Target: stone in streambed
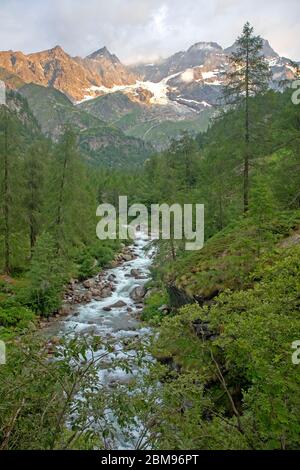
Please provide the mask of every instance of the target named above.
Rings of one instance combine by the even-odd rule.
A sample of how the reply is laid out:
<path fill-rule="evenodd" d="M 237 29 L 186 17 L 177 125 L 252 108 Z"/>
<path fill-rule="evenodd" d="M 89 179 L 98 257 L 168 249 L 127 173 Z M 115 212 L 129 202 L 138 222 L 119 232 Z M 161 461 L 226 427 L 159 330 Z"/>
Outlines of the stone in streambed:
<path fill-rule="evenodd" d="M 83 286 L 87 289 L 89 289 L 93 288 L 95 284 L 95 280 L 93 279 L 89 279 L 83 282 Z"/>
<path fill-rule="evenodd" d="M 131 291 L 130 296 L 130 297 L 134 302 L 139 303 L 142 301 L 146 294 L 146 290 L 144 286 L 137 286 Z"/>
<path fill-rule="evenodd" d="M 95 297 L 101 297 L 102 293 L 103 292 L 99 289 L 92 289 L 91 292 L 92 296 Z"/>
<path fill-rule="evenodd" d="M 59 315 L 64 316 L 69 316 L 72 312 L 72 307 L 70 305 L 66 304 L 64 306 L 63 304 L 59 311 Z"/>
<path fill-rule="evenodd" d="M 102 309 L 106 312 L 110 312 L 112 309 L 112 307 L 107 307 L 109 306 L 105 307 Z"/>
<path fill-rule="evenodd" d="M 123 307 L 125 307 L 128 305 L 123 301 L 121 300 L 119 301 L 109 307 L 112 309 L 121 308 Z"/>
<path fill-rule="evenodd" d="M 130 273 L 130 275 L 136 279 L 140 279 L 143 275 L 139 269 L 132 269 Z"/>
<path fill-rule="evenodd" d="M 101 293 L 101 297 L 104 298 L 110 297 L 112 293 L 111 289 L 109 288 L 104 288 Z"/>

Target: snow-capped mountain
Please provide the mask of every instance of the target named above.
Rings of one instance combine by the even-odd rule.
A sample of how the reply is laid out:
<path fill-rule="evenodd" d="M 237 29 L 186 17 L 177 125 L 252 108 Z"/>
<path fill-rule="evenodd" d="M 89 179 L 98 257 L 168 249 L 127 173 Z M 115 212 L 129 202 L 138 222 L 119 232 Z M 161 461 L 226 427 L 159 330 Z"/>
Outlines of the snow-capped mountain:
<path fill-rule="evenodd" d="M 229 56 L 236 48 L 236 43 L 224 50 L 219 44 L 212 42 L 199 42 L 190 47 L 187 51 L 179 52 L 166 59 L 154 64 L 138 65 L 131 68 L 137 74 L 141 75 L 143 80 L 163 83 L 168 89 L 168 98 L 178 103 L 192 108 L 198 111 L 202 109 L 216 105 L 221 95 L 224 82 L 224 75 L 229 67 Z M 269 65 L 272 72 L 272 87 L 278 88 L 280 83 L 285 80 L 293 80 L 296 70 L 290 60 L 279 56 L 271 47 L 268 41 L 264 39 L 263 46 L 263 53 Z"/>
<path fill-rule="evenodd" d="M 124 92 L 134 101 L 139 101 L 143 104 L 154 105 L 168 105 L 172 102 L 198 110 L 214 105 L 219 97 L 224 79 L 224 73 L 229 67 L 228 56 L 235 48 L 235 44 L 225 50 L 216 42 L 198 42 L 185 51 L 179 52 L 165 59 L 153 64 L 145 64 L 127 67 L 122 64 L 116 55 L 110 53 L 105 46 L 84 58 L 69 56 L 59 45 L 49 50 L 26 55 L 21 52 L 6 51 L 0 53 L 0 67 L 14 74 L 26 83 L 34 83 L 45 86 L 51 86 L 63 92 L 76 102 L 92 99 L 103 94 L 118 92 Z M 271 47 L 265 39 L 263 52 L 273 73 L 273 86 L 277 87 L 280 81 L 293 78 L 295 70 L 288 59 L 279 56 Z"/>
<path fill-rule="evenodd" d="M 57 89 L 69 97 L 73 104 L 96 117 L 122 129 L 126 134 L 148 140 L 160 149 L 182 130 L 197 132 L 204 129 L 221 96 L 226 72 L 230 66 L 229 55 L 236 49 L 236 44 L 224 49 L 216 42 L 197 42 L 185 51 L 181 51 L 167 58 L 151 64 L 140 64 L 129 67 L 122 64 L 116 55 L 110 53 L 105 46 L 84 58 L 69 56 L 59 45 L 49 50 L 26 55 L 21 52 L 6 51 L 0 53 L 0 79 L 7 80 L 7 86 L 20 88 L 26 84 L 32 83 Z M 279 88 L 282 81 L 294 79 L 296 69 L 290 60 L 280 56 L 273 50 L 268 41 L 264 39 L 263 52 L 272 72 L 272 80 L 270 84 L 274 89 Z"/>

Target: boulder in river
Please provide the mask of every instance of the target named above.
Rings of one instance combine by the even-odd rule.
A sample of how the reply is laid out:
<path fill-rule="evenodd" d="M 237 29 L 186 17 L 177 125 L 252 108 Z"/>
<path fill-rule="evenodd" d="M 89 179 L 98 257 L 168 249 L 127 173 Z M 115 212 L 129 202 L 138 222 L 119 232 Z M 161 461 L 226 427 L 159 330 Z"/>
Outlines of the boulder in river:
<path fill-rule="evenodd" d="M 101 293 L 101 297 L 104 298 L 110 297 L 112 292 L 110 288 L 104 288 Z"/>
<path fill-rule="evenodd" d="M 134 302 L 139 303 L 142 301 L 146 294 L 146 290 L 144 286 L 137 286 L 131 291 L 130 296 L 130 297 Z"/>
<path fill-rule="evenodd" d="M 102 293 L 103 292 L 99 289 L 92 289 L 91 292 L 92 296 L 95 297 L 101 297 Z"/>
<path fill-rule="evenodd" d="M 84 300 L 85 302 L 89 302 L 92 301 L 93 297 L 93 296 L 92 292 L 86 292 L 88 293 L 84 294 Z"/>
<path fill-rule="evenodd" d="M 123 307 L 125 307 L 128 305 L 123 301 L 121 300 L 119 301 L 109 307 L 112 309 L 121 308 Z"/>
<path fill-rule="evenodd" d="M 140 270 L 138 269 L 132 269 L 130 273 L 132 277 L 136 278 L 134 279 L 139 279 L 143 276 Z"/>

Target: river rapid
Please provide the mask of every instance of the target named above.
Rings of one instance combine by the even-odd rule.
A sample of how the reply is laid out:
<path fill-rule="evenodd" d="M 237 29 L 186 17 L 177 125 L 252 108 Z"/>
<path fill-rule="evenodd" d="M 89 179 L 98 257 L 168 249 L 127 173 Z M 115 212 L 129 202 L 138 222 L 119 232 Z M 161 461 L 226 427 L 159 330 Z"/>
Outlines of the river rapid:
<path fill-rule="evenodd" d="M 144 287 L 150 278 L 150 270 L 156 250 L 149 247 L 149 238 L 142 232 L 137 232 L 132 247 L 132 252 L 135 258 L 130 261 L 124 262 L 120 266 L 106 270 L 102 275 L 104 281 L 113 279 L 114 290 L 109 297 L 100 300 L 96 300 L 77 306 L 76 312 L 66 317 L 59 319 L 47 327 L 47 336 L 62 336 L 68 334 L 89 335 L 96 335 L 114 342 L 116 352 L 112 354 L 111 360 L 115 357 L 122 358 L 124 344 L 131 339 L 150 336 L 151 329 L 143 325 L 139 319 L 139 315 L 143 308 L 143 302 L 132 299 L 131 295 L 133 290 L 138 287 Z M 130 380 L 130 375 L 120 368 L 112 369 L 106 368 L 105 364 L 99 367 L 99 380 L 104 386 L 113 387 L 118 384 L 124 384 Z M 131 430 L 131 440 L 119 430 L 111 448 L 122 450 L 127 449 L 135 449 L 140 438 L 140 430 L 138 426 Z M 133 270 L 140 272 L 138 278 L 132 274 Z M 110 308 L 117 303 L 123 303 L 120 307 Z M 143 373 L 143 371 L 136 369 L 133 374 Z M 112 415 L 111 419 L 116 428 L 116 421 Z M 99 350 L 99 355 L 104 351 Z"/>

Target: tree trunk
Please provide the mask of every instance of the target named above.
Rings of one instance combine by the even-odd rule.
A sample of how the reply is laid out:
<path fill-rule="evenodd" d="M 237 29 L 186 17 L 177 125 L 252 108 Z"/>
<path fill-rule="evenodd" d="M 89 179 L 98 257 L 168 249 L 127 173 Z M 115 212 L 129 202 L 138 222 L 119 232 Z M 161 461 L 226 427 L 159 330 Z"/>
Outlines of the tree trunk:
<path fill-rule="evenodd" d="M 67 155 L 65 155 L 64 160 L 62 177 L 60 187 L 59 199 L 57 211 L 57 221 L 56 219 L 57 229 L 60 230 L 61 229 L 62 221 L 62 212 L 64 196 L 65 184 L 66 177 L 67 161 Z M 57 253 L 58 255 L 61 250 L 61 242 L 60 237 L 58 232 L 57 241 L 56 239 L 57 245 Z"/>
<path fill-rule="evenodd" d="M 4 188 L 4 241 L 4 272 L 9 275 L 11 271 L 10 254 L 10 229 L 9 218 L 10 220 L 9 207 L 10 192 L 9 183 L 9 160 L 8 153 L 9 149 L 8 142 L 8 121 L 7 110 L 5 110 L 5 124 L 4 147 L 4 180 L 3 184 Z"/>
<path fill-rule="evenodd" d="M 246 66 L 246 72 L 245 83 L 246 87 L 245 118 L 245 145 L 244 166 L 244 213 L 247 213 L 249 208 L 249 143 L 250 139 L 249 128 L 249 52 L 247 49 Z"/>

